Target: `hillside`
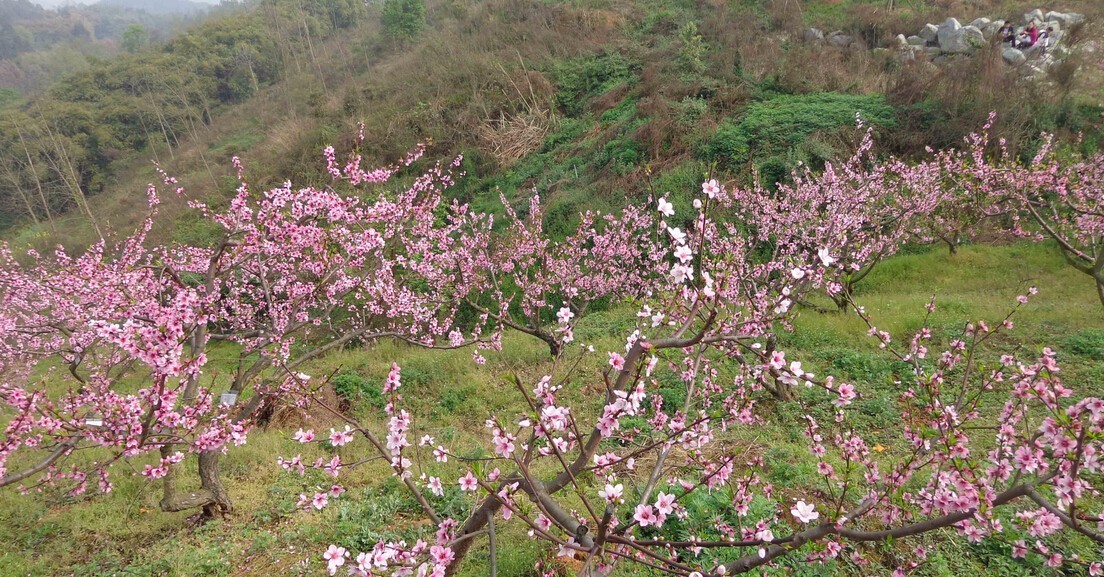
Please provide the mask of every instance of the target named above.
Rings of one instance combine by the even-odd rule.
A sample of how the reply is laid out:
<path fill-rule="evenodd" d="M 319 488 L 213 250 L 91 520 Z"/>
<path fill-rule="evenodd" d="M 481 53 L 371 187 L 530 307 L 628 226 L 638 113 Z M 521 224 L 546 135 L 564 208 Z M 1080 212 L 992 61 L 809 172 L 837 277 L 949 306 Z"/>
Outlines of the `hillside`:
<path fill-rule="evenodd" d="M 817 165 L 846 151 L 854 141 L 854 112 L 866 109 L 879 130 L 878 149 L 906 156 L 922 154 L 925 146 L 953 146 L 997 111 L 996 134 L 1027 155 L 1043 130 L 1068 138 L 1083 133 L 1086 146 L 1095 146 L 1099 127 L 1099 68 L 1055 69 L 1053 79 L 1027 83 L 1008 71 L 997 53 L 935 65 L 927 62 L 899 63 L 877 51 L 843 50 L 800 42 L 802 26 L 841 27 L 872 47 L 952 14 L 962 19 L 1005 11 L 1002 5 L 930 7 L 913 3 L 887 12 L 861 2 L 827 8 L 815 5 L 797 19 L 779 3 L 716 4 L 654 3 L 642 8 L 626 1 L 592 7 L 585 4 L 430 4 L 425 29 L 414 41 L 393 40 L 381 32 L 376 8 L 354 9 L 330 2 L 299 4 L 269 0 L 243 18 L 217 16 L 182 39 L 108 62 L 62 80 L 34 104 L 15 105 L 7 115 L 34 133 L 40 168 L 56 164 L 57 146 L 47 141 L 52 130 L 68 150 L 76 178 L 45 169 L 44 204 L 19 201 L 19 196 L 38 196 L 23 154 L 4 155 L 12 175 L 0 193 L 16 221 L 41 220 L 40 225 L 9 230 L 8 238 L 44 238 L 56 213 L 76 214 L 66 242 L 87 242 L 98 233 L 76 208 L 85 194 L 120 231 L 129 228 L 140 215 L 126 208 L 151 175 L 146 164 L 154 159 L 201 196 L 223 195 L 230 154 L 241 155 L 259 183 L 318 179 L 317 151 L 346 137 L 363 120 L 371 137 L 370 160 L 385 163 L 419 140 L 433 140 L 432 155 L 464 154 L 467 175 L 457 193 L 488 206 L 497 202 L 496 186 L 507 192 L 537 187 L 554 202 L 549 218 L 574 214 L 581 202 L 614 205 L 648 188 L 686 187 L 711 169 L 744 176 L 753 165 L 769 179 L 783 178 L 798 161 Z M 68 117 L 73 106 L 82 109 L 74 122 L 45 126 L 42 119 Z M 5 150 L 20 152 L 19 134 L 5 129 Z M 1100 20 L 1094 17 L 1078 36 L 1091 43 Z M 1094 2 L 1071 6 L 1093 15 Z"/>

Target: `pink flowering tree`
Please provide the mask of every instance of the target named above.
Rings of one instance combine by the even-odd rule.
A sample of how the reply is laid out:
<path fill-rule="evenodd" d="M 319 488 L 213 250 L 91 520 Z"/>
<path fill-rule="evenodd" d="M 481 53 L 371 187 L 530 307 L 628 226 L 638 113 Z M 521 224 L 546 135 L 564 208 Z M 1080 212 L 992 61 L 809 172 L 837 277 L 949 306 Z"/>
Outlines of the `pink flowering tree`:
<path fill-rule="evenodd" d="M 828 163 L 821 173 L 806 167 L 792 174 L 792 183 L 779 185 L 776 191 L 767 190 L 759 181 L 751 188 L 735 190 L 737 218 L 754 237 L 771 259 L 792 258 L 807 262 L 817 261 L 830 271 L 826 284 L 827 292 L 840 311 L 846 310 L 855 286 L 870 273 L 877 264 L 895 253 L 910 236 L 918 221 L 925 218 L 940 204 L 942 189 L 937 186 L 919 186 L 913 177 L 914 167 L 896 159 L 877 160 L 872 156 L 873 132 L 868 130 L 853 156 L 838 164 Z"/>
<path fill-rule="evenodd" d="M 743 233 L 738 223 L 717 221 L 710 215 L 735 210 L 736 198 L 715 181 L 705 182 L 691 231 L 670 227 L 662 220 L 631 236 L 649 234 L 654 252 L 647 257 L 661 273 L 651 294 L 639 301 L 637 328 L 627 336 L 623 350 L 594 353 L 573 347 L 556 370 L 534 382 L 512 381 L 521 406 L 515 413 L 487 415 L 487 453 L 494 457 L 468 460 L 419 430 L 401 403 L 401 376 L 396 365 L 388 378 L 387 443 L 393 474 L 418 484 L 420 492 L 441 495 L 448 484 L 475 496 L 466 519 L 447 519 L 431 508 L 425 512 L 439 527 L 434 541 L 384 542 L 355 556 L 334 544 L 324 556 L 332 574 L 344 566 L 359 576 L 384 568 L 442 576 L 455 570 L 475 540 L 485 534 L 493 539 L 495 518 L 525 525 L 536 537 L 554 542 L 566 552 L 589 552 L 591 571 L 601 571 L 620 557 L 648 562 L 645 551 L 664 549 L 660 543 L 639 545 L 637 532 L 660 528 L 685 494 L 730 485 L 740 464 L 734 456 L 718 456 L 713 445 L 728 427 L 756 425 L 755 406 L 758 392 L 769 386 L 818 387 L 843 406 L 855 399 L 854 387 L 817 379 L 784 353 L 766 346 L 775 332 L 788 326 L 797 299 L 823 287 L 828 270 L 819 254 L 785 254 L 773 259 L 751 258 L 759 241 Z M 569 403 L 565 384 L 589 354 L 599 355 L 604 368 L 590 376 L 605 392 L 589 406 Z M 678 375 L 688 392 L 683 406 L 665 406 L 656 381 L 661 370 Z M 468 464 L 460 479 L 445 479 L 428 464 L 451 461 Z M 653 205 L 663 218 L 674 215 L 669 201 L 661 197 Z M 313 499 L 304 495 L 302 505 L 308 508 L 329 498 L 320 492 Z M 317 441 L 312 430 L 296 433 L 300 441 Z M 366 427 L 350 419 L 351 429 L 369 434 Z M 822 247 L 831 254 L 842 249 L 839 242 Z M 303 470 L 291 459 L 281 459 L 286 468 Z M 637 460 L 650 463 L 647 469 L 635 470 Z M 673 479 L 672 471 L 686 471 L 682 479 Z"/>
<path fill-rule="evenodd" d="M 225 211 L 190 201 L 191 206 L 224 231 L 214 247 L 146 247 L 146 237 L 154 222 L 153 214 L 138 231 L 110 248 L 104 242 L 75 258 L 60 249 L 50 257 L 30 253 L 22 264 L 5 246 L 0 273 L 0 399 L 10 412 L 0 450 L 0 486 L 19 485 L 24 491 L 67 482 L 74 494 L 85 492 L 89 478 L 97 479 L 101 491 L 110 491 L 109 470 L 111 464 L 154 452 L 160 458 L 141 473 L 164 481 L 163 510 L 176 511 L 200 507 L 206 517 L 231 510 L 231 500 L 219 477 L 218 460 L 230 445 L 243 443 L 261 408 L 312 388 L 310 377 L 298 371 L 304 362 L 348 344 L 392 337 L 421 346 L 460 347 L 479 340 L 479 326 L 464 332 L 457 322 L 458 297 L 471 291 L 491 222 L 441 198 L 441 191 L 452 183 L 449 167 L 437 166 L 396 192 L 381 187 L 396 171 L 418 159 L 420 148 L 396 166 L 369 171 L 361 169 L 358 155 L 341 167 L 327 148 L 327 166 L 336 183 L 359 186 L 362 197 L 338 194 L 332 187 L 295 189 L 289 184 L 261 193 L 252 191 L 239 171 L 240 186 Z M 177 467 L 194 454 L 201 486 L 196 490 L 178 491 L 175 480 Z M 210 366 L 211 349 L 230 357 L 225 366 Z M 159 200 L 153 185 L 148 192 L 153 213 Z M 172 178 L 165 182 L 186 196 Z M 95 459 L 75 459 L 77 454 L 93 454 Z"/>
<path fill-rule="evenodd" d="M 526 217 L 520 216 L 503 196 L 502 201 L 507 217 L 506 229 L 493 237 L 479 257 L 487 266 L 481 270 L 482 280 L 463 300 L 485 319 L 499 328 L 509 328 L 539 339 L 548 345 L 550 355 L 557 358 L 574 338 L 574 327 L 599 302 L 614 302 L 646 296 L 655 284 L 656 250 L 651 236 L 656 221 L 651 210 L 631 206 L 613 214 L 585 211 L 575 231 L 562 240 L 555 240 L 543 229 L 543 210 L 538 194 L 530 198 Z"/>
<path fill-rule="evenodd" d="M 1012 174 L 1016 184 L 1011 188 L 1026 219 L 1038 227 L 1040 237 L 1051 239 L 1057 243 L 1066 259 L 1073 267 L 1094 279 L 1100 300 L 1104 305 L 1104 153 L 1088 157 L 1060 158 L 1048 136 L 1044 146 L 1028 166 L 1006 165 L 999 167 Z"/>
<path fill-rule="evenodd" d="M 989 120 L 980 132 L 969 135 L 964 140 L 962 148 L 937 151 L 927 150 L 933 157 L 910 166 L 904 184 L 913 196 L 938 199 L 933 208 L 914 222 L 916 240 L 945 244 L 952 255 L 956 254 L 959 245 L 985 226 L 995 231 L 1005 225 L 1001 221 L 1004 217 L 1015 215 L 1015 206 L 1009 194 L 1017 185 L 1014 172 L 1003 169 L 1009 162 L 1010 157 L 1003 140 L 999 141 L 995 151 L 990 151 L 991 143 L 989 133 L 996 116 L 991 114 Z"/>
<path fill-rule="evenodd" d="M 851 424 L 851 404 L 859 393 L 853 385 L 809 374 L 779 351 L 766 354 L 763 344 L 783 302 L 804 288 L 790 279 L 772 286 L 749 269 L 722 262 L 708 244 L 734 246 L 707 232 L 703 244 L 688 243 L 702 271 L 700 278 L 673 278 L 666 298 L 659 298 L 649 313 L 663 312 L 674 324 L 653 326 L 645 320 L 627 340 L 625 351 L 608 351 L 608 366 L 593 377 L 607 390 L 596 408 L 566 403 L 568 378 L 552 374 L 533 382 L 513 381 L 522 406 L 517 411 L 486 416 L 487 458 L 468 459 L 426 435 L 421 437 L 401 405 L 401 379 L 396 365 L 388 378 L 389 444 L 398 475 L 414 480 L 426 492 L 440 495 L 447 484 L 473 496 L 466 520 L 441 518 L 433 511 L 437 533 L 429 540 L 378 543 L 372 550 L 352 553 L 334 544 L 323 555 L 331 574 L 370 575 L 382 571 L 438 576 L 453 574 L 475 538 L 488 537 L 494 564 L 496 523 L 514 523 L 565 555 L 584 560 L 580 575 L 607 575 L 619 563 L 638 564 L 662 573 L 690 577 L 710 577 L 754 571 L 789 556 L 814 565 L 842 557 L 861 567 L 871 565 L 876 545 L 937 531 L 954 531 L 969 541 L 991 540 L 1005 545 L 1014 557 L 1039 554 L 1047 565 L 1102 575 L 1101 560 L 1065 555 L 1060 548 L 1069 533 L 1104 545 L 1104 518 L 1097 499 L 1104 428 L 1104 399 L 1078 398 L 1062 381 L 1054 352 L 1045 348 L 1037 357 L 995 356 L 989 345 L 1013 328 L 1013 312 L 995 324 L 971 322 L 938 353 L 928 350 L 937 337 L 926 324 L 900 347 L 861 308 L 855 307 L 884 351 L 911 371 L 902 377 L 897 398 L 902 425 L 889 451 L 866 438 Z M 764 376 L 774 370 L 794 385 L 820 389 L 837 409 L 826 423 L 806 413 L 805 435 L 822 484 L 799 496 L 778 494 L 758 473 L 764 464 L 756 452 L 724 443 L 728 429 L 757 426 L 756 393 Z M 667 369 L 680 375 L 688 393 L 683 407 L 664 407 L 655 375 Z M 922 565 L 929 552 L 925 546 L 893 549 L 894 575 L 905 575 Z M 759 316 L 723 303 L 750 296 L 727 282 L 757 286 Z M 442 478 L 432 466 L 452 460 L 466 465 L 460 478 Z M 709 515 L 692 508 L 703 493 L 724 496 Z M 709 297 L 703 279 L 706 271 L 715 279 Z"/>

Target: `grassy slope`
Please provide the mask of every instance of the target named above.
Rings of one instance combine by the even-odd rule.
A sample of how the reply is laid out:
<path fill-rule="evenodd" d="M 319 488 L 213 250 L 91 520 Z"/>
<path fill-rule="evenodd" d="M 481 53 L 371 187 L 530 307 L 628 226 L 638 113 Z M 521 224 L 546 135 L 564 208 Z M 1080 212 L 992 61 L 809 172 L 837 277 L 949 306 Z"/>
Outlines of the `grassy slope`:
<path fill-rule="evenodd" d="M 416 534 L 421 526 L 416 508 L 380 466 L 369 465 L 341 479 L 350 492 L 319 514 L 294 511 L 297 495 L 330 485 L 322 475 L 297 476 L 284 473 L 275 465 L 275 455 L 291 456 L 302 448 L 287 438 L 302 421 L 286 421 L 283 426 L 255 432 L 245 447 L 233 449 L 224 467 L 237 509 L 231 517 L 195 529 L 187 526 L 184 514 L 169 515 L 157 512 L 158 487 L 120 468 L 113 494 L 77 501 L 50 494 L 21 497 L 5 491 L 0 497 L 0 575 L 213 575 L 324 574 L 319 555 L 328 542 L 366 549 L 379 538 Z M 935 248 L 893 258 L 878 268 L 860 288 L 858 299 L 899 341 L 916 328 L 929 294 L 938 293 L 940 306 L 932 321 L 936 329 L 957 330 L 966 319 L 999 319 L 1028 285 L 1038 285 L 1042 291 L 1016 318 L 1017 329 L 1000 346 L 1035 351 L 1048 344 L 1059 350 L 1061 360 L 1070 361 L 1066 378 L 1083 394 L 1104 394 L 1104 349 L 1094 351 L 1091 329 L 1100 327 L 1102 314 L 1088 278 L 1063 265 L 1052 246 L 1016 243 L 1008 246 L 967 246 L 955 257 Z M 482 435 L 482 419 L 489 413 L 507 414 L 520 401 L 500 378 L 514 373 L 528 383 L 549 369 L 543 347 L 527 337 L 511 334 L 502 353 L 492 356 L 484 367 L 475 366 L 466 352 L 426 352 L 389 344 L 336 354 L 316 363 L 309 372 L 353 371 L 370 378 L 382 378 L 393 360 L 404 366 L 404 393 L 417 420 L 434 422 L 432 434 L 462 451 L 476 447 L 472 435 Z M 834 374 L 857 382 L 863 398 L 855 404 L 856 422 L 891 451 L 897 424 L 893 403 L 892 367 L 865 335 L 865 327 L 851 316 L 805 312 L 784 344 L 792 357 L 804 360 L 819 374 Z M 782 492 L 797 495 L 816 486 L 813 463 L 803 447 L 793 407 L 762 399 L 761 411 L 784 416 L 766 427 L 732 431 L 730 442 L 764 447 L 768 458 L 764 476 Z M 998 552 L 952 540 L 940 545 L 924 575 L 961 575 L 998 562 L 1008 574 L 1047 574 L 1039 567 L 1003 561 Z M 588 379 L 600 365 L 601 351 L 615 348 L 631 311 L 615 310 L 590 316 L 578 332 L 581 339 L 594 343 L 599 352 L 574 381 L 577 395 L 586 396 Z M 511 525 L 503 529 L 500 576 L 530 576 L 534 562 L 550 554 Z M 462 573 L 472 577 L 485 574 L 486 549 L 478 548 Z M 378 429 L 383 424 L 377 409 L 363 403 L 352 410 Z M 455 511 L 463 498 L 452 491 L 437 503 L 446 511 Z M 831 566 L 831 574 L 855 575 L 853 566 Z M 347 460 L 358 456 L 356 443 L 340 450 Z M 459 468 L 451 462 L 442 477 L 459 477 Z M 334 424 L 323 420 L 307 424 L 323 431 Z M 326 451 L 314 446 L 303 455 L 312 459 Z"/>

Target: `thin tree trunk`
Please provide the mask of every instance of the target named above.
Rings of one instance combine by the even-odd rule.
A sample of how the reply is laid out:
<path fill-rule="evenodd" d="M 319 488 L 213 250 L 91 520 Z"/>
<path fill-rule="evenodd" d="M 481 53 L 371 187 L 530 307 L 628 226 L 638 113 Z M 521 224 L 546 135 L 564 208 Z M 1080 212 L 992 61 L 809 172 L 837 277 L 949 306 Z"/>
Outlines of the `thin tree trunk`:
<path fill-rule="evenodd" d="M 57 154 L 64 163 L 69 175 L 67 176 L 59 163 L 55 161 L 54 169 L 69 188 L 79 208 L 83 210 L 101 241 L 103 240 L 104 236 L 88 204 L 86 196 L 81 188 L 80 179 L 73 164 L 66 151 L 50 128 L 48 123 L 44 122 L 44 126 Z"/>
<path fill-rule="evenodd" d="M 24 205 L 27 212 L 32 220 L 36 225 L 40 223 L 39 219 L 33 206 L 29 198 L 18 183 L 16 177 L 10 173 L 10 168 L 5 170 L 8 174 L 13 186 Z"/>
<path fill-rule="evenodd" d="M 43 207 L 48 221 L 53 229 L 53 221 L 47 197 L 44 193 L 40 179 L 38 178 L 37 169 L 24 139 L 23 134 L 17 123 L 15 125 L 20 142 L 26 156 L 30 173 L 34 181 Z"/>

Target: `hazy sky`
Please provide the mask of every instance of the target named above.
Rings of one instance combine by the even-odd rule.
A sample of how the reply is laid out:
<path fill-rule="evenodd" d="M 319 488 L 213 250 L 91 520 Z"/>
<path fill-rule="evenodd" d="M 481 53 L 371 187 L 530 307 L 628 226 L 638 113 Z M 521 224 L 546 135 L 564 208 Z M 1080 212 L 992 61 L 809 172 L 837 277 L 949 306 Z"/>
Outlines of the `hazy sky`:
<path fill-rule="evenodd" d="M 67 5 L 80 4 L 93 4 L 97 2 L 94 0 L 29 0 L 33 3 L 49 8 Z M 160 3 L 160 0 L 144 0 L 144 3 L 153 6 L 155 6 Z M 218 0 L 192 0 L 194 1 L 209 4 L 218 4 Z"/>

